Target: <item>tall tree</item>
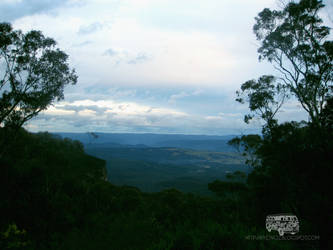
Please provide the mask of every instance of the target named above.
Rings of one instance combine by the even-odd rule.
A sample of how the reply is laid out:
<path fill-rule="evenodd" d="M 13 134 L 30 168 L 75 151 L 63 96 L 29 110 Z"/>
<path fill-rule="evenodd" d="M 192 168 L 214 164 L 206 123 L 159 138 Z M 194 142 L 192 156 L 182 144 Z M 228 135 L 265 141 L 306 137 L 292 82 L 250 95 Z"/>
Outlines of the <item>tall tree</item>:
<path fill-rule="evenodd" d="M 247 123 L 256 116 L 258 116 L 266 122 L 265 126 L 269 129 L 277 123 L 276 119 L 274 118 L 288 96 L 285 86 L 277 81 L 276 77 L 269 75 L 265 75 L 256 80 L 250 80 L 241 85 L 241 91 L 236 91 L 237 97 L 236 101 L 243 103 L 248 102 L 251 113 L 247 115 L 245 115 L 244 120 Z"/>
<path fill-rule="evenodd" d="M 62 100 L 64 97 L 63 93 L 65 85 L 77 83 L 77 78 L 74 69 L 70 69 L 68 62 L 68 55 L 56 47 L 56 41 L 51 38 L 46 37 L 39 31 L 33 30 L 24 34 L 19 30 L 14 30 L 10 24 L 6 23 L 0 23 L 0 123 L 0 127 L 6 126 L 18 128 L 22 126 L 25 122 L 37 115 L 41 111 L 46 109 L 52 102 Z"/>
<path fill-rule="evenodd" d="M 298 99 L 302 106 L 307 112 L 312 122 L 317 123 L 320 114 L 327 100 L 332 96 L 333 90 L 332 84 L 333 78 L 333 70 L 332 66 L 333 56 L 333 41 L 328 40 L 329 38 L 330 28 L 324 25 L 322 20 L 319 15 L 319 11 L 325 7 L 321 0 L 302 0 L 297 3 L 291 1 L 281 11 L 266 9 L 258 14 L 253 30 L 257 38 L 261 43 L 258 51 L 260 60 L 267 60 L 272 63 L 277 70 L 281 73 L 281 79 L 285 87 Z"/>

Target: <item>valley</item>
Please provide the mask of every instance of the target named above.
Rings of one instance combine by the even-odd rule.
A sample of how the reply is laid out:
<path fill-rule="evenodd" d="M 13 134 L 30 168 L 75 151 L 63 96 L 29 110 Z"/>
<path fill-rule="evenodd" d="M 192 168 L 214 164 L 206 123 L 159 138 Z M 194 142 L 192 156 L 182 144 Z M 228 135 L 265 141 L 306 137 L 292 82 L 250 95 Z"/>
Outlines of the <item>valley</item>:
<path fill-rule="evenodd" d="M 84 144 L 86 152 L 91 155 L 105 160 L 108 173 L 108 179 L 112 184 L 134 186 L 145 192 L 157 192 L 166 189 L 174 188 L 184 192 L 189 192 L 207 195 L 211 194 L 207 187 L 207 184 L 215 180 L 227 180 L 226 175 L 238 171 L 248 173 L 252 170 L 245 165 L 243 157 L 226 143 L 228 139 L 234 136 L 202 136 L 138 134 L 127 134 L 121 137 L 116 134 L 105 134 L 99 133 L 94 139 L 88 134 L 68 134 L 60 136 L 68 136 L 72 139 L 79 139 Z"/>

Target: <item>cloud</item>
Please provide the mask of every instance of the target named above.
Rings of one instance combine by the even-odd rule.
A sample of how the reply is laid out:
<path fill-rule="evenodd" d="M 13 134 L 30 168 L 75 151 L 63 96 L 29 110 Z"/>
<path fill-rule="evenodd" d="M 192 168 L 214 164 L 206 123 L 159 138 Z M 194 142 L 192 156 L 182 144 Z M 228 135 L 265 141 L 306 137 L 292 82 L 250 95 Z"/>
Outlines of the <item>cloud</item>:
<path fill-rule="evenodd" d="M 59 103 L 45 111 L 28 123 L 26 127 L 34 131 L 48 130 L 53 131 L 74 131 L 78 132 L 93 131 L 116 132 L 140 132 L 163 133 L 212 134 L 238 133 L 247 129 L 254 129 L 243 125 L 239 125 L 242 118 L 240 114 L 226 114 L 222 113 L 214 116 L 203 116 L 195 114 L 191 114 L 180 110 L 139 104 L 134 102 L 119 102 L 112 100 L 101 100 L 95 101 L 87 99 L 70 102 L 63 102 Z"/>
<path fill-rule="evenodd" d="M 274 0 L 267 0 L 263 1 L 259 0 L 246 1 L 242 0 L 224 1 L 212 0 L 208 1 L 196 0 L 184 0 L 180 1 L 176 0 L 153 0 L 151 1 L 146 1 L 146 4 L 141 6 L 137 3 L 136 7 L 139 17 L 139 21 L 150 27 L 157 27 L 160 29 L 184 31 L 197 31 L 202 30 L 206 32 L 216 32 L 220 33 L 223 25 L 223 29 L 224 34 L 238 32 L 242 33 L 243 29 L 247 24 L 246 22 L 242 22 L 249 12 L 254 16 L 264 7 L 261 6 L 270 7 L 274 7 Z M 237 13 L 237 22 L 233 13 Z M 139 2 L 139 1 L 132 0 L 132 3 Z"/>
<path fill-rule="evenodd" d="M 111 100 L 101 100 L 95 101 L 86 99 L 84 100 L 78 100 L 70 103 L 68 102 L 62 102 L 47 110 L 42 113 L 45 115 L 73 115 L 75 112 L 75 115 L 80 116 L 84 113 L 94 114 L 94 119 L 102 119 L 110 117 L 117 117 L 121 120 L 125 119 L 129 119 L 141 117 L 140 119 L 147 118 L 170 116 L 175 117 L 184 117 L 188 115 L 183 112 L 171 109 L 158 107 L 153 107 L 139 104 L 132 102 L 119 102 Z"/>
<path fill-rule="evenodd" d="M 0 0 L 0 16 L 15 21 L 12 26 L 25 32 L 32 29 L 40 30 L 57 41 L 60 48 L 69 55 L 69 63 L 76 69 L 79 79 L 77 86 L 68 86 L 65 91 L 66 102 L 58 103 L 29 124 L 35 130 L 66 131 L 147 132 L 198 133 L 219 134 L 227 130 L 246 129 L 242 116 L 248 112 L 247 106 L 235 103 L 235 92 L 243 82 L 272 72 L 271 64 L 258 63 L 254 36 L 252 30 L 255 15 L 265 7 L 271 7 L 275 0 L 255 0 L 247 2 L 243 0 L 226 1 L 214 0 L 207 1 L 197 0 L 93 0 Z M 282 117 L 293 117 L 295 113 L 281 112 Z M 231 113 L 242 114 L 233 117 Z"/>
<path fill-rule="evenodd" d="M 308 119 L 308 115 L 299 102 L 294 98 L 292 98 L 285 103 L 284 103 L 279 111 L 276 116 L 277 119 L 281 122 L 285 122 L 293 120 L 295 121 L 299 121 L 303 120 L 307 121 Z"/>
<path fill-rule="evenodd" d="M 80 4 L 84 1 L 62 0 L 17 0 L 11 1 L 7 0 L 0 3 L 0 16 L 3 21 L 13 21 L 22 17 L 43 13 L 48 13 L 59 7 L 74 5 Z"/>
<path fill-rule="evenodd" d="M 104 114 L 104 112 L 108 110 L 108 108 L 99 107 L 95 105 L 90 106 L 76 105 L 67 104 L 63 106 L 59 106 L 58 110 L 64 110 L 72 112 L 75 112 L 70 114 L 72 114 L 72 115 L 76 113 L 78 115 L 86 113 L 94 114 L 95 115 L 100 116 Z"/>
<path fill-rule="evenodd" d="M 136 64 L 140 64 L 150 60 L 152 58 L 149 56 L 144 52 L 137 52 L 139 53 L 130 52 L 126 50 L 119 50 L 111 48 L 108 49 L 103 52 L 103 55 L 106 56 L 110 57 L 113 61 L 115 65 L 119 65 L 120 63 L 124 63 L 132 65 Z"/>
<path fill-rule="evenodd" d="M 85 35 L 93 33 L 98 31 L 102 29 L 104 25 L 98 22 L 95 22 L 88 25 L 85 25 L 81 26 L 78 32 L 79 35 Z"/>
<path fill-rule="evenodd" d="M 107 49 L 104 53 L 103 55 L 106 55 L 112 57 L 118 55 L 118 52 L 111 48 L 109 49 Z"/>
<path fill-rule="evenodd" d="M 47 109 L 47 110 L 43 112 L 45 115 L 52 116 L 67 116 L 75 114 L 75 110 L 62 109 L 51 106 L 51 107 Z"/>
<path fill-rule="evenodd" d="M 190 93 L 183 91 L 179 93 L 171 95 L 168 101 L 168 102 L 172 104 L 176 103 L 176 101 L 183 98 L 193 96 L 197 96 L 204 92 L 201 90 L 196 90 Z"/>
<path fill-rule="evenodd" d="M 225 11 L 222 4 L 217 4 L 216 11 L 205 16 L 218 28 L 218 33 L 209 29 L 165 29 L 157 25 L 149 25 L 142 21 L 142 13 L 148 13 L 145 17 L 148 23 L 155 23 L 154 16 L 155 1 L 145 1 L 142 8 L 141 0 L 121 1 L 117 6 L 116 1 L 95 0 L 97 1 L 87 1 L 83 7 L 77 8 L 62 8 L 58 16 L 40 15 L 25 18 L 15 22 L 15 27 L 25 30 L 36 29 L 41 30 L 47 35 L 56 39 L 60 47 L 68 53 L 80 78 L 80 85 L 89 84 L 96 79 L 103 84 L 116 83 L 122 86 L 157 86 L 164 87 L 193 86 L 199 88 L 209 86 L 226 87 L 241 83 L 260 74 L 263 68 L 257 62 L 256 47 L 251 48 L 250 41 L 255 41 L 250 23 L 254 16 L 243 15 L 244 21 L 234 20 L 235 24 L 231 25 L 227 22 L 213 21 L 220 17 L 219 11 Z M 193 4 L 189 4 L 189 13 L 181 6 L 184 12 L 183 19 L 195 17 L 201 20 L 201 16 L 207 14 L 206 8 L 212 8 L 214 1 L 204 4 L 197 1 Z M 177 24 L 176 20 L 172 19 L 173 8 L 177 3 L 172 0 L 169 6 L 168 1 L 159 1 L 168 7 L 164 15 L 166 19 Z M 240 30 L 234 27 L 238 22 L 245 26 Z M 226 32 L 231 26 L 234 33 Z M 190 1 L 180 1 L 182 6 Z M 108 24 L 112 24 L 112 28 L 108 28 Z M 105 25 L 104 29 L 100 29 L 101 25 Z M 160 4 L 158 10 L 163 10 Z M 202 5 L 208 7 L 198 8 Z M 235 17 L 228 12 L 229 16 Z M 243 32 L 245 28 L 248 32 Z"/>
<path fill-rule="evenodd" d="M 142 63 L 150 59 L 145 53 L 141 52 L 139 53 L 133 58 L 127 61 L 128 64 L 135 64 Z"/>
<path fill-rule="evenodd" d="M 83 47 L 88 45 L 93 44 L 93 42 L 88 40 L 83 42 L 73 44 L 73 47 Z"/>

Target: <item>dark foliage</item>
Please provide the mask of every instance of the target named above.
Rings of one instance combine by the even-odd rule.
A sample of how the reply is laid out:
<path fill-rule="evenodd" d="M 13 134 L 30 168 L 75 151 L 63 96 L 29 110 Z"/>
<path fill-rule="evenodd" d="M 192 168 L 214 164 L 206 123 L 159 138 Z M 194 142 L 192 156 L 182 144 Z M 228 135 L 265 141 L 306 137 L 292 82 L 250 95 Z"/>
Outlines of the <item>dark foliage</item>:
<path fill-rule="evenodd" d="M 1 158 L 0 191 L 0 213 L 2 214 L 0 222 L 0 249 L 7 249 L 265 249 L 269 248 L 287 249 L 293 246 L 286 242 L 252 241 L 244 239 L 247 235 L 266 234 L 263 226 L 254 224 L 251 208 L 247 206 L 248 201 L 245 183 L 229 183 L 216 182 L 210 185 L 219 196 L 215 198 L 182 193 L 174 189 L 170 189 L 157 193 L 143 193 L 137 188 L 126 186 L 115 186 L 106 181 L 105 165 L 104 161 L 85 154 L 80 142 L 57 138 L 47 133 L 32 134 L 20 129 L 15 141 L 11 143 L 10 153 Z M 234 178 L 242 177 L 242 173 L 236 173 Z M 2 137 L 4 130 L 0 129 Z"/>
<path fill-rule="evenodd" d="M 3 68 L 0 78 L 0 126 L 7 126 L 19 128 L 27 121 L 35 116 L 41 111 L 46 109 L 52 102 L 62 100 L 64 97 L 63 93 L 65 85 L 77 83 L 77 76 L 74 70 L 70 69 L 68 62 L 68 55 L 56 47 L 56 41 L 51 38 L 46 37 L 39 31 L 34 30 L 30 31 L 25 34 L 18 30 L 14 30 L 10 24 L 6 23 L 0 23 L 0 62 Z"/>
<path fill-rule="evenodd" d="M 324 7 L 323 1 L 315 0 L 301 0 L 297 2 L 291 1 L 280 11 L 265 9 L 257 15 L 254 31 L 260 44 L 258 51 L 260 60 L 269 60 L 282 75 L 278 79 L 282 82 L 274 86 L 273 78 L 261 77 L 258 81 L 252 80 L 243 84 L 240 91 L 236 92 L 240 103 L 248 102 L 250 110 L 261 117 L 266 123 L 262 129 L 262 135 L 248 135 L 233 139 L 228 143 L 243 151 L 243 155 L 247 157 L 247 162 L 254 168 L 247 178 L 248 194 L 252 203 L 256 208 L 253 215 L 258 221 L 262 221 L 267 214 L 282 213 L 293 213 L 301 220 L 301 235 L 316 235 L 320 237 L 320 241 L 305 241 L 296 245 L 304 249 L 311 248 L 331 249 L 333 236 L 330 226 L 332 222 L 333 200 L 330 192 L 333 188 L 332 184 L 333 172 L 332 89 L 332 41 L 329 40 L 330 28 L 323 25 L 323 21 L 318 13 Z M 287 96 L 296 96 L 299 103 L 309 115 L 309 122 L 287 122 L 280 125 L 274 116 Z M 249 121 L 254 115 L 247 115 L 244 121 Z"/>

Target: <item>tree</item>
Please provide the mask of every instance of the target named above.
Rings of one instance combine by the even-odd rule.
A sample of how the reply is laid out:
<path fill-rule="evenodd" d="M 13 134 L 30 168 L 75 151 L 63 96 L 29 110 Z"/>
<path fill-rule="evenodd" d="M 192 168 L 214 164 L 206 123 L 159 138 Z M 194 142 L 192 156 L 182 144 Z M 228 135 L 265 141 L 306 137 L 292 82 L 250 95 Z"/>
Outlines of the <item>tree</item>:
<path fill-rule="evenodd" d="M 240 137 L 236 137 L 227 142 L 231 146 L 232 146 L 237 149 L 238 153 L 242 151 L 242 156 L 246 157 L 245 158 L 245 163 L 251 165 L 249 166 L 255 167 L 260 165 L 260 160 L 257 156 L 258 151 L 262 145 L 263 140 L 262 139 L 259 135 L 254 134 L 250 134 L 248 135 L 244 135 Z"/>
<path fill-rule="evenodd" d="M 236 101 L 244 104 L 246 100 L 249 104 L 249 108 L 252 114 L 245 115 L 244 120 L 247 123 L 256 116 L 258 116 L 266 122 L 266 126 L 270 128 L 277 122 L 274 118 L 276 114 L 283 104 L 286 98 L 288 97 L 286 89 L 281 83 L 276 83 L 277 79 L 273 76 L 269 75 L 264 75 L 259 78 L 258 81 L 254 80 L 250 80 L 241 85 L 241 91 L 236 91 L 237 97 Z"/>
<path fill-rule="evenodd" d="M 56 47 L 56 41 L 51 38 L 46 37 L 39 31 L 33 30 L 24 34 L 22 31 L 13 29 L 9 23 L 0 23 L 0 107 L 0 126 L 19 128 L 27 121 L 37 115 L 40 111 L 44 110 L 55 101 L 63 100 L 64 96 L 63 93 L 65 85 L 72 84 L 76 84 L 77 78 L 74 69 L 70 69 L 68 62 L 68 55 Z"/>
<path fill-rule="evenodd" d="M 318 14 L 325 5 L 319 0 L 302 0 L 298 3 L 290 2 L 281 11 L 265 9 L 255 18 L 256 22 L 253 29 L 257 39 L 261 44 L 258 50 L 259 56 L 259 60 L 267 60 L 273 64 L 275 68 L 281 73 L 282 86 L 295 96 L 309 115 L 310 119 L 314 124 L 318 123 L 318 117 L 322 111 L 326 102 L 332 95 L 333 89 L 332 85 L 333 77 L 332 63 L 333 57 L 333 41 L 328 41 L 330 28 L 323 25 L 323 21 Z"/>
<path fill-rule="evenodd" d="M 240 148 L 244 151 L 243 155 L 247 156 L 247 162 L 255 168 L 248 176 L 247 182 L 250 200 L 252 200 L 258 215 L 282 211 L 295 213 L 301 217 L 304 224 L 303 228 L 304 232 L 318 232 L 321 242 L 313 243 L 312 248 L 318 248 L 317 245 L 324 249 L 332 248 L 331 228 L 327 226 L 332 224 L 333 217 L 330 213 L 333 207 L 333 201 L 328 190 L 332 190 L 333 167 L 332 149 L 333 134 L 332 126 L 333 88 L 332 84 L 333 78 L 332 64 L 333 58 L 333 41 L 329 41 L 330 28 L 323 25 L 323 21 L 318 14 L 324 6 L 320 0 L 301 0 L 296 2 L 291 0 L 281 11 L 265 9 L 257 15 L 254 32 L 261 43 L 258 51 L 260 60 L 269 60 L 282 75 L 275 78 L 280 82 L 276 84 L 271 76 L 260 77 L 258 81 L 252 80 L 242 84 L 241 91 L 237 91 L 238 101 L 242 103 L 247 102 L 252 113 L 259 115 L 268 123 L 263 128 L 262 136 L 249 135 L 231 140 L 229 144 Z M 310 122 L 297 122 L 293 121 L 278 124 L 273 116 L 281 106 L 285 98 L 290 95 L 294 95 L 308 114 Z M 246 119 L 253 118 L 251 113 Z"/>

